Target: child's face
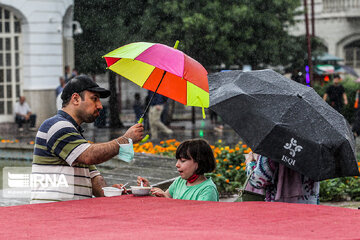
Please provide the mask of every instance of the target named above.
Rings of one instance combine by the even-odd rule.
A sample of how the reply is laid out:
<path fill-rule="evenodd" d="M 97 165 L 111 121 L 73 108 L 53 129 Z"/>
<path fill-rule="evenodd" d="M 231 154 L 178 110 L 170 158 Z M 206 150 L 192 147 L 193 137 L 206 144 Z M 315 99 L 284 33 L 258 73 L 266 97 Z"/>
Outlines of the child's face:
<path fill-rule="evenodd" d="M 181 158 L 177 160 L 176 167 L 180 175 L 180 177 L 186 180 L 194 174 L 198 167 L 198 163 L 194 162 L 193 158 L 189 159 Z"/>

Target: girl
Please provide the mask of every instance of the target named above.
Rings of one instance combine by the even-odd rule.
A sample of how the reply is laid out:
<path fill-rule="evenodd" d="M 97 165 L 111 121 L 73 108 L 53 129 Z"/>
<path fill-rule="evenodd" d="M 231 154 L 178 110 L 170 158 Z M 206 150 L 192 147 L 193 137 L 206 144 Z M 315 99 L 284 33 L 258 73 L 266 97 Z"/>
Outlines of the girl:
<path fill-rule="evenodd" d="M 158 197 L 162 197 L 178 199 L 191 200 L 214 201 L 219 201 L 219 195 L 216 187 L 211 178 L 207 179 L 204 174 L 211 172 L 215 169 L 216 165 L 214 156 L 210 146 L 204 139 L 193 139 L 191 140 L 186 140 L 179 145 L 176 151 L 176 167 L 180 175 L 170 186 L 166 191 L 160 189 L 155 187 L 150 190 L 152 194 Z M 137 179 L 138 186 L 142 181 L 145 186 L 150 186 L 149 181 L 146 179 L 139 176 Z"/>

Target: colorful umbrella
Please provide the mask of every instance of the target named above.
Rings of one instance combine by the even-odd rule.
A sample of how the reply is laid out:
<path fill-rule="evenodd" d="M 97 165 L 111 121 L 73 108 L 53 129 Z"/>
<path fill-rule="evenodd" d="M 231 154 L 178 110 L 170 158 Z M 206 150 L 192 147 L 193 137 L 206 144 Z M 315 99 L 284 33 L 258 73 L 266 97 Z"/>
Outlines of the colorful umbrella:
<path fill-rule="evenodd" d="M 177 49 L 176 48 L 178 41 L 174 48 L 169 47 L 165 45 L 156 43 L 140 42 L 132 43 L 121 47 L 109 53 L 104 56 L 109 69 L 130 80 L 142 87 L 165 96 L 188 106 L 198 106 L 204 108 L 209 106 L 209 89 L 208 85 L 207 72 L 203 66 L 198 62 Z"/>

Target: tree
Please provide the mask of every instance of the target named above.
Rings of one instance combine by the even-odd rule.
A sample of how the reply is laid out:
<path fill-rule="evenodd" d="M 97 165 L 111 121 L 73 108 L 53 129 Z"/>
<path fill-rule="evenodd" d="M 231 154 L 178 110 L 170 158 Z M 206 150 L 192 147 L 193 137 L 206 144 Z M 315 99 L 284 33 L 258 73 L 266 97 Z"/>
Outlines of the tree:
<path fill-rule="evenodd" d="M 141 13 L 136 9 L 141 9 L 142 1 L 128 1 L 106 0 L 75 0 L 74 14 L 74 18 L 80 22 L 83 29 L 83 34 L 75 36 L 75 60 L 76 66 L 80 72 L 91 74 L 100 74 L 106 72 L 106 66 L 105 61 L 100 57 L 118 47 L 127 40 L 132 40 L 127 37 L 132 35 L 132 27 L 123 27 L 128 24 L 128 18 L 135 17 Z M 110 110 L 110 127 L 123 127 L 119 117 L 117 95 L 116 91 L 112 91 L 109 102 Z M 115 89 L 115 75 L 109 72 L 109 85 L 111 90 Z"/>
<path fill-rule="evenodd" d="M 131 42 L 139 41 L 158 42 L 173 46 L 176 40 L 180 40 L 179 50 L 181 50 L 201 63 L 210 70 L 212 66 L 223 63 L 228 66 L 234 64 L 240 65 L 249 64 L 255 69 L 263 65 L 287 65 L 291 60 L 293 49 L 297 47 L 293 45 L 294 41 L 287 31 L 288 26 L 294 22 L 293 17 L 297 14 L 296 8 L 301 2 L 292 0 L 185 0 L 179 1 L 173 0 L 75 0 L 74 18 L 80 22 L 83 28 L 83 34 L 75 37 L 76 65 L 81 72 L 97 74 L 104 72 L 106 68 L 105 61 L 100 57 L 112 50 Z M 113 104 L 109 105 L 114 108 Z"/>
<path fill-rule="evenodd" d="M 75 0 L 75 18 L 80 21 L 85 32 L 76 39 L 77 64 L 95 73 L 104 72 L 104 63 L 99 57 L 111 50 L 127 43 L 138 41 L 160 42 L 172 46 L 176 40 L 180 40 L 180 49 L 200 62 L 207 67 L 217 64 L 224 63 L 228 65 L 233 64 L 250 64 L 255 68 L 262 64 L 276 65 L 285 63 L 289 59 L 290 37 L 287 31 L 288 26 L 294 22 L 293 17 L 297 14 L 296 8 L 301 2 L 290 0 L 214 0 L 210 1 L 200 0 L 124 0 L 120 1 L 114 0 Z"/>

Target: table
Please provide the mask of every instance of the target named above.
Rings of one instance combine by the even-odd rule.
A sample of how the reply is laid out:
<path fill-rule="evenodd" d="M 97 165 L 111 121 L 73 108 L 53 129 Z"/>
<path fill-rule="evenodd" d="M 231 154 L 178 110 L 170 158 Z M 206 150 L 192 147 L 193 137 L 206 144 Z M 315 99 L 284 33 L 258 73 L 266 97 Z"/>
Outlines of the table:
<path fill-rule="evenodd" d="M 335 207 L 298 204 L 255 202 L 210 202 L 168 199 L 148 196 L 144 197 L 137 197 L 130 194 L 116 197 L 106 197 L 56 203 L 25 205 L 0 208 L 0 239 L 142 239 L 280 239 L 360 239 L 360 233 L 357 226 L 360 219 L 360 210 Z"/>

